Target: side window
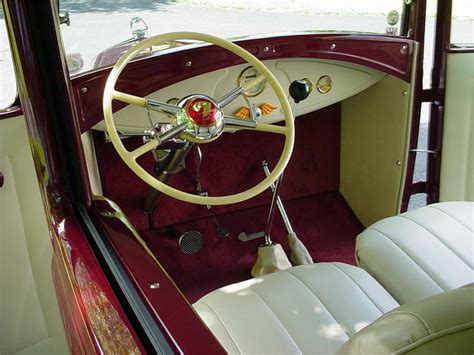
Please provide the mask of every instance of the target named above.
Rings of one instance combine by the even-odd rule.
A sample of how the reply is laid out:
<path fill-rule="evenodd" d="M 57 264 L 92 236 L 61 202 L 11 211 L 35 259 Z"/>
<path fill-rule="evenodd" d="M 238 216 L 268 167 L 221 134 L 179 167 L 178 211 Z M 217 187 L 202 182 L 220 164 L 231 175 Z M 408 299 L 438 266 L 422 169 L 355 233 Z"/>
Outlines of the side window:
<path fill-rule="evenodd" d="M 470 0 L 453 0 L 452 6 L 451 34 L 451 43 L 456 47 L 474 47 L 474 3 Z"/>
<path fill-rule="evenodd" d="M 1 1 L 0 3 L 0 111 L 9 107 L 15 100 L 17 93 L 17 87 L 12 57 L 7 31 L 5 18 Z"/>

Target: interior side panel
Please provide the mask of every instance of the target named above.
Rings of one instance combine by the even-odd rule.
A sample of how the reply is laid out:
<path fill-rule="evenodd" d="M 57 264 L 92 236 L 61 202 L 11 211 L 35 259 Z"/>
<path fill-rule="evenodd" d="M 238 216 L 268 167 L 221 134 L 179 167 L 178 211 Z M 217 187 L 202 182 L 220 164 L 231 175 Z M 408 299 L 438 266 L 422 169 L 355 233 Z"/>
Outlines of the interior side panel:
<path fill-rule="evenodd" d="M 399 212 L 399 202 L 405 171 L 407 142 L 410 126 L 410 114 L 411 88 L 410 84 L 391 76 L 387 76 L 374 86 L 359 94 L 342 102 L 340 180 L 340 191 L 362 223 L 367 226 L 385 217 L 393 215 Z"/>
<path fill-rule="evenodd" d="M 24 116 L 0 120 L 0 171 L 4 176 L 4 185 L 0 189 L 0 294 L 0 354 L 18 353 L 26 354 L 31 353 L 51 354 L 56 353 L 67 353 L 68 349 L 54 290 L 51 273 L 52 248 L 44 211 L 39 190 L 27 135 Z"/>
<path fill-rule="evenodd" d="M 459 200 L 474 200 L 474 109 L 473 105 L 474 95 L 474 53 L 449 53 L 447 57 L 446 88 L 444 122 L 440 186 L 440 201 Z"/>

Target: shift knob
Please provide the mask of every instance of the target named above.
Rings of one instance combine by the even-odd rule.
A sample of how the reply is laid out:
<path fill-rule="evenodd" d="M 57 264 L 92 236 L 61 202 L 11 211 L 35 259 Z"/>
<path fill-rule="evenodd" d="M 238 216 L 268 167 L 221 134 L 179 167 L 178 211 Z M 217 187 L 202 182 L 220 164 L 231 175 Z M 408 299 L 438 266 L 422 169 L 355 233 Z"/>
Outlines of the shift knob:
<path fill-rule="evenodd" d="M 312 90 L 313 86 L 310 80 L 308 79 L 302 79 L 300 80 L 296 80 L 291 83 L 289 89 L 289 93 L 295 102 L 295 103 L 299 103 L 299 102 L 304 100 L 308 97 Z"/>

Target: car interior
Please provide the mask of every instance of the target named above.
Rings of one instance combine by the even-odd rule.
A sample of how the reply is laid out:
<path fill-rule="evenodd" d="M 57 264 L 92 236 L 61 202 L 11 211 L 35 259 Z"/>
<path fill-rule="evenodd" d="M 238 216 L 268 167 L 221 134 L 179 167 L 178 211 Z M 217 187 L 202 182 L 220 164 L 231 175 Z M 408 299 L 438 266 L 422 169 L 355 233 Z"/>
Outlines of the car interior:
<path fill-rule="evenodd" d="M 459 289 L 473 281 L 472 239 L 473 221 L 473 203 L 464 202 L 435 205 L 386 219 L 399 213 L 402 199 L 413 106 L 413 77 L 394 75 L 349 61 L 314 58 L 283 58 L 264 61 L 271 75 L 251 58 L 216 38 L 200 35 L 185 34 L 176 39 L 205 39 L 238 55 L 249 63 L 226 67 L 182 80 L 147 94 L 145 103 L 121 88 L 134 86 L 128 82 L 109 95 L 127 61 L 133 58 L 133 52 L 169 38 L 151 38 L 125 53 L 110 74 L 104 89 L 104 122 L 99 122 L 88 131 L 90 146 L 89 167 L 96 161 L 97 193 L 114 201 L 136 228 L 143 241 L 227 351 L 231 353 L 292 353 L 331 352 L 364 353 L 364 349 L 428 352 L 437 347 L 452 346 L 451 334 L 458 339 L 468 339 L 473 334 L 472 319 L 460 316 L 472 307 L 472 286 Z M 224 132 L 210 138 L 192 135 L 201 130 L 192 125 L 187 141 L 195 144 L 175 170 L 159 166 L 160 156 L 173 168 L 177 167 L 166 151 L 145 157 L 144 152 L 156 148 L 156 142 L 142 139 L 143 131 L 160 121 L 159 115 L 174 115 L 174 111 L 161 103 L 172 103 L 193 113 L 196 98 L 212 101 L 223 108 Z M 288 137 L 264 126 L 291 127 L 285 97 L 293 100 L 295 141 L 291 159 L 281 180 L 258 196 L 240 201 L 240 190 L 252 191 L 278 170 L 288 146 Z M 158 190 L 160 186 L 135 170 L 127 153 L 149 172 L 162 176 L 172 171 L 173 179 L 165 179 L 173 188 L 187 193 L 182 195 L 166 191 L 149 207 L 150 196 L 157 198 L 153 189 L 137 180 L 131 170 Z M 276 202 L 275 190 L 282 196 L 280 202 L 294 231 L 289 231 L 284 218 L 276 218 L 270 229 Z M 412 66 L 416 65 L 416 44 L 397 43 L 398 55 L 412 58 Z M 263 72 L 268 84 L 249 88 L 252 94 L 234 95 L 236 85 L 254 84 Z M 256 118 L 238 119 L 244 107 L 259 109 L 254 127 L 246 123 Z M 455 305 L 450 317 L 437 313 L 437 304 Z M 111 99 L 131 104 L 112 115 Z M 336 47 L 340 44 L 333 38 L 322 38 L 322 46 Z M 296 232 L 302 249 L 296 250 L 289 235 Z M 465 351 L 472 345 L 461 340 L 460 351 Z M 273 111 L 265 114 L 263 105 L 271 105 Z M 194 57 L 181 65 L 194 66 Z M 198 200 L 195 195 L 218 198 Z M 452 289 L 442 297 L 429 297 Z M 157 134 L 165 137 L 173 128 Z M 365 330 L 361 329 L 388 313 Z M 293 268 L 286 255 L 293 256 Z M 430 331 L 422 330 L 427 321 Z M 277 84 L 283 88 L 283 99 Z M 393 331 L 394 323 L 400 332 Z"/>
<path fill-rule="evenodd" d="M 473 53 L 448 55 L 448 79 L 445 117 L 459 117 L 457 122 L 446 120 L 441 171 L 441 202 L 402 213 L 413 128 L 418 46 L 413 40 L 362 35 L 302 34 L 262 37 L 231 42 L 213 36 L 195 33 L 172 33 L 145 39 L 126 51 L 114 66 L 100 69 L 72 78 L 70 90 L 75 99 L 87 178 L 95 208 L 95 224 L 103 227 L 111 223 L 125 225 L 128 235 L 103 228 L 103 237 L 126 266 L 131 257 L 148 260 L 164 270 L 188 303 L 228 353 L 329 353 L 352 354 L 383 353 L 472 353 L 474 333 L 474 263 L 473 254 L 474 218 L 472 156 L 472 133 L 459 137 L 461 131 L 472 132 L 473 109 L 463 104 L 472 101 L 474 87 L 462 80 L 466 73 L 473 76 L 473 61 Z M 25 260 L 17 276 L 2 272 L 2 288 L 11 290 L 0 303 L 17 322 L 14 330 L 0 331 L 11 349 L 24 349 L 23 353 L 60 352 L 67 347 L 56 305 L 50 304 L 55 295 L 37 293 L 35 284 L 50 279 L 49 250 L 33 234 L 48 235 L 46 223 L 33 210 L 41 210 L 40 194 L 34 185 L 33 160 L 22 158 L 29 172 L 11 163 L 29 154 L 25 126 L 1 130 L 0 148 L 11 160 L 1 160 L 1 170 L 12 174 L 15 185 L 5 185 L 0 195 L 11 194 L 17 205 L 2 206 L 2 218 L 19 221 L 12 224 L 1 223 L 2 234 L 23 235 L 13 241 L 18 246 L 1 245 L 0 261 Z M 169 40 L 204 41 L 166 50 L 136 59 L 139 52 Z M 20 286 L 26 298 L 21 302 L 22 311 L 11 306 Z M 12 131 L 25 138 L 9 145 Z M 130 277 L 142 286 L 129 265 Z M 31 313 L 39 303 L 42 314 Z M 21 286 L 14 282 L 20 278 L 26 281 Z"/>

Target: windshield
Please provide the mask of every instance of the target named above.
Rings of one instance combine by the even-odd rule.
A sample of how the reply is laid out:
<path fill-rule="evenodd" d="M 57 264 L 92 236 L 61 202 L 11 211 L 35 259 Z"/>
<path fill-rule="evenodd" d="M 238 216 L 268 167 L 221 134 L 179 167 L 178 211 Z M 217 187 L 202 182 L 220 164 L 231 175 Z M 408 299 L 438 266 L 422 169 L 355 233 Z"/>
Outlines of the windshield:
<path fill-rule="evenodd" d="M 323 31 L 356 32 L 398 35 L 403 4 L 403 0 L 386 0 L 382 1 L 364 0 L 333 0 L 329 1 L 299 0 L 179 0 L 172 1 L 158 0 L 112 1 L 108 0 L 61 0 L 60 5 L 61 13 L 69 12 L 70 26 L 61 25 L 61 30 L 70 68 L 72 74 L 86 71 L 98 67 L 113 64 L 118 58 L 110 48 L 128 39 L 141 36 L 140 30 L 148 36 L 177 31 L 195 31 L 230 38 L 254 35 L 308 31 Z M 98 60 L 96 56 L 105 51 Z"/>

